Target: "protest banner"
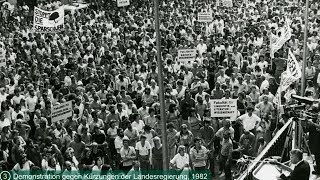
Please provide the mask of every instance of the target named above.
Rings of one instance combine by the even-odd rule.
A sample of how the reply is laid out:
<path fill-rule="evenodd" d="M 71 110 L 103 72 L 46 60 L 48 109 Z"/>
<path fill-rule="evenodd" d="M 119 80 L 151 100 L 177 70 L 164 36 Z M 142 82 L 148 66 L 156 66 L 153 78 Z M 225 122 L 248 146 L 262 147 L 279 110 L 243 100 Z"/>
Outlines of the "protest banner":
<path fill-rule="evenodd" d="M 282 30 L 281 35 L 282 36 L 278 37 L 271 33 L 271 44 L 270 42 L 271 48 L 270 46 L 271 50 L 270 55 L 273 59 L 274 57 L 274 53 L 281 49 L 284 44 L 291 38 L 292 34 L 291 23 L 293 22 L 290 19 L 286 18 L 285 25 Z"/>
<path fill-rule="evenodd" d="M 201 22 L 212 22 L 213 20 L 212 13 L 210 12 L 199 12 L 198 15 L 198 21 Z"/>
<path fill-rule="evenodd" d="M 34 23 L 33 28 L 34 32 L 43 33 L 54 33 L 59 32 L 64 30 L 64 8 L 62 7 L 54 11 L 45 11 L 35 7 L 34 12 Z"/>
<path fill-rule="evenodd" d="M 229 117 L 233 119 L 235 119 L 236 118 L 238 114 L 237 105 L 237 100 L 235 99 L 215 99 L 210 101 L 211 117 Z"/>
<path fill-rule="evenodd" d="M 72 116 L 72 103 L 73 102 L 69 101 L 68 102 L 58 105 L 52 107 L 51 110 L 51 119 L 52 117 L 51 121 L 52 123 L 68 118 Z"/>
<path fill-rule="evenodd" d="M 130 5 L 130 0 L 117 0 L 117 5 L 118 7 L 122 7 Z"/>
<path fill-rule="evenodd" d="M 182 50 L 178 50 L 178 61 L 181 62 L 191 62 L 195 60 L 197 52 L 196 49 L 180 49 Z"/>
<path fill-rule="evenodd" d="M 299 64 L 291 50 L 289 49 L 287 64 L 287 68 L 286 71 L 281 74 L 281 80 L 280 85 L 277 91 L 274 101 L 274 103 L 280 105 L 281 101 L 281 92 L 286 91 L 291 84 L 299 80 L 302 76 L 301 68 L 300 68 Z"/>
<path fill-rule="evenodd" d="M 223 6 L 226 7 L 233 7 L 233 3 L 232 0 L 223 0 L 222 3 Z"/>

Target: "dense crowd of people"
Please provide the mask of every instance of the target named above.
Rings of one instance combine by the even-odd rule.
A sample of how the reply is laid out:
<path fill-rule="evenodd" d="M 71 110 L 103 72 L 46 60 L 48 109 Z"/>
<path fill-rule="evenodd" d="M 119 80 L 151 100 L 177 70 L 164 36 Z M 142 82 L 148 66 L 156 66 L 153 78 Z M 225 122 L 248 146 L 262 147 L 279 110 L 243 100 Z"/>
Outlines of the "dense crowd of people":
<path fill-rule="evenodd" d="M 161 56 L 164 68 L 164 82 L 159 82 L 153 10 L 153 2 L 149 0 L 132 0 L 130 6 L 118 8 L 115 1 L 93 1 L 88 8 L 65 12 L 65 30 L 57 33 L 32 33 L 33 8 L 24 3 L 13 7 L 7 2 L 2 3 L 0 15 L 0 53 L 4 53 L 6 65 L 1 67 L 0 80 L 0 101 L 1 105 L 0 120 L 1 142 L 0 160 L 2 170 L 25 170 L 38 169 L 51 174 L 74 171 L 95 173 L 104 170 L 120 170 L 125 173 L 135 170 L 162 170 L 162 139 L 167 138 L 170 167 L 177 170 L 189 169 L 200 170 L 209 169 L 213 177 L 224 176 L 226 180 L 232 179 L 231 169 L 234 157 L 243 155 L 254 156 L 259 154 L 275 133 L 289 118 L 288 114 L 283 114 L 281 120 L 277 121 L 277 108 L 273 102 L 280 80 L 281 74 L 286 68 L 287 51 L 290 47 L 298 61 L 302 61 L 302 52 L 304 24 L 304 2 L 257 0 L 233 1 L 233 7 L 223 7 L 220 1 L 190 0 L 169 1 L 165 0 L 160 3 Z M 308 64 L 305 70 L 307 82 L 305 96 L 317 98 L 320 85 L 319 66 L 320 50 L 319 31 L 320 13 L 319 2 L 311 0 L 308 41 Z M 210 103 L 211 99 L 237 99 L 238 118 L 211 118 Z M 286 16 L 292 20 L 293 35 L 283 48 L 275 53 L 275 58 L 270 59 L 270 34 L 281 36 Z M 51 122 L 51 107 L 68 101 L 72 101 L 73 110 L 72 117 L 56 122 Z M 160 118 L 159 83 L 164 83 L 167 133 L 165 138 L 161 132 L 161 127 L 164 120 Z M 183 63 L 177 61 L 178 49 L 197 49 L 196 61 Z M 61 6 L 61 1 L 43 1 L 36 5 L 43 10 L 54 10 Z M 292 84 L 283 96 L 283 103 L 289 104 L 293 102 L 290 95 L 298 93 L 296 84 Z M 214 21 L 207 23 L 197 22 L 197 12 L 212 12 Z"/>

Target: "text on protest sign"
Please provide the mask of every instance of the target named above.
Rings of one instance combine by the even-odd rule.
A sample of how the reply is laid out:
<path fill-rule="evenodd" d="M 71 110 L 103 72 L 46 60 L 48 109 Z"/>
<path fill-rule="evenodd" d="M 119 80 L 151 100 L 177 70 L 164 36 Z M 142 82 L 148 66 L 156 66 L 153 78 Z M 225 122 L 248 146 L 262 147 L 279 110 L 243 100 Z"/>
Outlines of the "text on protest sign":
<path fill-rule="evenodd" d="M 122 7 L 130 5 L 130 0 L 117 0 L 117 5 L 118 7 Z"/>
<path fill-rule="evenodd" d="M 52 123 L 68 118 L 72 116 L 72 103 L 73 102 L 69 101 L 68 102 L 58 105 L 52 107 L 51 112 Z"/>
<path fill-rule="evenodd" d="M 45 11 L 35 7 L 34 12 L 34 24 L 33 28 L 35 32 L 50 33 L 59 32 L 63 30 L 64 30 L 64 8 L 62 7 L 54 11 Z"/>
<path fill-rule="evenodd" d="M 222 5 L 226 7 L 233 7 L 233 3 L 232 0 L 222 0 Z"/>
<path fill-rule="evenodd" d="M 181 62 L 185 62 L 194 61 L 196 58 L 196 53 L 197 55 L 196 49 L 180 49 L 182 50 L 178 50 L 178 61 Z"/>
<path fill-rule="evenodd" d="M 198 21 L 201 22 L 212 22 L 213 20 L 212 13 L 208 12 L 199 12 L 198 15 Z"/>
<path fill-rule="evenodd" d="M 238 113 L 237 106 L 237 100 L 235 99 L 227 99 L 223 100 L 221 99 L 217 99 L 215 100 L 210 100 L 211 117 L 230 117 L 234 118 L 236 117 Z"/>

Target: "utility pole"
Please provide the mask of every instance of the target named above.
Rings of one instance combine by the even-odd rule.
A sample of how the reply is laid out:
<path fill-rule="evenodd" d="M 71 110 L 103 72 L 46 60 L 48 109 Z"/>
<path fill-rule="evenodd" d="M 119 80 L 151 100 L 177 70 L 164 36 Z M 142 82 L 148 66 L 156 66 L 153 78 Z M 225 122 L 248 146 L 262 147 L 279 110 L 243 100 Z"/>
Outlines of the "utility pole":
<path fill-rule="evenodd" d="M 163 170 L 169 170 L 168 155 L 167 133 L 166 122 L 165 102 L 164 93 L 163 66 L 161 51 L 161 41 L 159 15 L 159 0 L 154 0 L 154 11 L 155 21 L 156 39 L 157 55 L 158 73 L 159 91 L 160 109 L 160 113 L 162 124 L 161 132 L 162 136 L 162 145 L 163 165 Z"/>
<path fill-rule="evenodd" d="M 301 86 L 301 94 L 300 94 L 303 98 L 304 94 L 306 81 L 305 76 L 305 70 L 307 66 L 306 67 L 307 61 L 307 53 L 308 49 L 307 44 L 308 33 L 308 29 L 309 21 L 308 23 L 309 13 L 309 0 L 306 0 L 305 18 L 304 38 L 303 51 L 303 60 L 302 69 Z M 301 148 L 302 136 L 303 136 L 302 131 L 303 133 L 301 126 L 299 126 L 297 127 L 298 131 L 298 147 Z M 299 120 L 299 124 L 301 124 L 301 120 Z"/>
<path fill-rule="evenodd" d="M 309 15 L 309 0 L 306 0 L 306 4 L 305 17 L 305 21 L 304 36 L 303 53 L 303 63 L 302 72 L 301 83 L 302 81 L 301 88 L 301 96 L 304 96 L 305 86 L 306 82 L 305 81 L 305 70 L 307 66 L 306 67 L 307 61 L 307 53 L 308 49 L 307 44 L 308 33 Z"/>

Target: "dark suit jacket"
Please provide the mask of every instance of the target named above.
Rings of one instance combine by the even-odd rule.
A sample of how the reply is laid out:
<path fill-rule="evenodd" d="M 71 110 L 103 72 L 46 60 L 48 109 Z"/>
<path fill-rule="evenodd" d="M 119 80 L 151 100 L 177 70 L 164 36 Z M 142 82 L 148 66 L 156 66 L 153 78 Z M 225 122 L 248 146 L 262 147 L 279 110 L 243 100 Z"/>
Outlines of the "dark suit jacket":
<path fill-rule="evenodd" d="M 281 179 L 284 180 L 309 180 L 310 172 L 310 167 L 309 163 L 303 160 L 303 161 L 300 162 L 294 169 L 291 173 L 290 176 L 287 177 L 283 175 L 281 175 Z"/>

